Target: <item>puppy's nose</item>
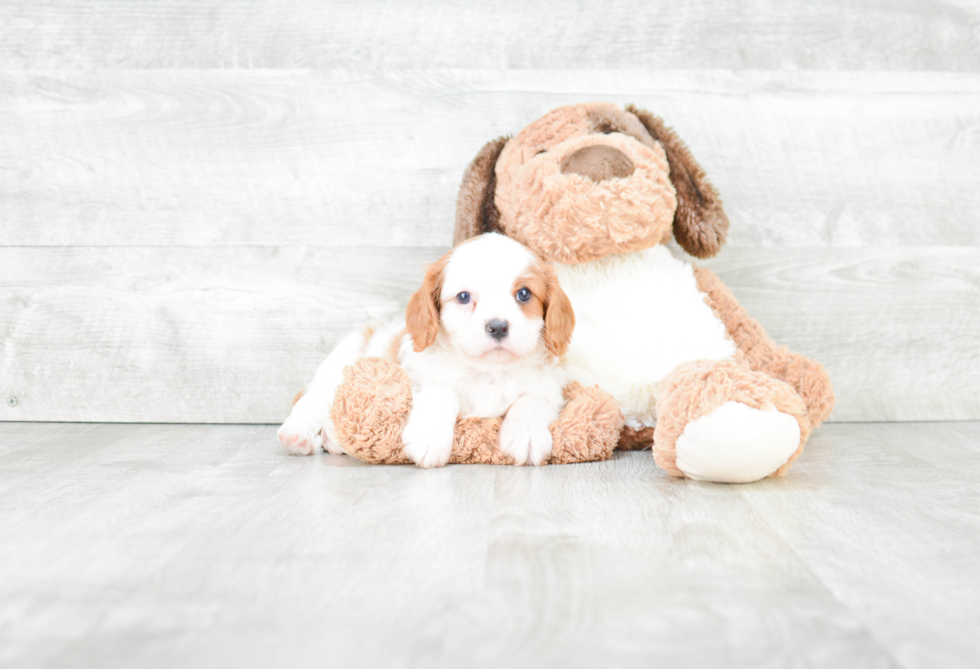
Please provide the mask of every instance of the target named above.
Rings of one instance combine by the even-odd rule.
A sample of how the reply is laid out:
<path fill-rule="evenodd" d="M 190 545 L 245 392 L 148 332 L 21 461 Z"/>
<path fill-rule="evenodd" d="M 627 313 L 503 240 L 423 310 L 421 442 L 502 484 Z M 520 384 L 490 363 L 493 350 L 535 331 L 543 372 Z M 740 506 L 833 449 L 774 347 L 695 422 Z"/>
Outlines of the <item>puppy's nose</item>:
<path fill-rule="evenodd" d="M 581 148 L 570 155 L 561 163 L 560 170 L 563 174 L 575 173 L 584 176 L 596 182 L 618 177 L 627 177 L 633 174 L 635 168 L 633 163 L 622 151 L 607 145 L 600 144 Z"/>
<path fill-rule="evenodd" d="M 508 335 L 509 329 L 509 324 L 507 320 L 494 319 L 487 322 L 486 327 L 487 333 L 493 338 L 499 341 Z"/>

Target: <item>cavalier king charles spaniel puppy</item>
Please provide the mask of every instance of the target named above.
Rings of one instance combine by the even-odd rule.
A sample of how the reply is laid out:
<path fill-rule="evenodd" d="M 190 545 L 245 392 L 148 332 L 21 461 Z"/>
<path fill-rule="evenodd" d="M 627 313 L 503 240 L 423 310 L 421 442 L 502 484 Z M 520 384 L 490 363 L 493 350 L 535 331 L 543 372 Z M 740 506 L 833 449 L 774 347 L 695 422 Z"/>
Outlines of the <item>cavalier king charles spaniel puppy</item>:
<path fill-rule="evenodd" d="M 362 357 L 384 357 L 400 363 L 411 379 L 413 394 L 412 408 L 402 435 L 405 455 L 420 467 L 439 467 L 449 462 L 457 417 L 504 417 L 499 434 L 500 448 L 519 464 L 541 465 L 551 454 L 552 440 L 548 425 L 557 418 L 564 404 L 562 392 L 567 380 L 558 362 L 569 346 L 575 320 L 571 304 L 559 285 L 554 270 L 519 242 L 494 232 L 463 242 L 427 268 L 421 288 L 411 297 L 403 320 L 369 328 L 346 336 L 320 366 L 312 382 L 305 388 L 277 435 L 289 454 L 310 455 L 319 446 L 332 453 L 340 453 L 329 413 L 345 367 Z"/>

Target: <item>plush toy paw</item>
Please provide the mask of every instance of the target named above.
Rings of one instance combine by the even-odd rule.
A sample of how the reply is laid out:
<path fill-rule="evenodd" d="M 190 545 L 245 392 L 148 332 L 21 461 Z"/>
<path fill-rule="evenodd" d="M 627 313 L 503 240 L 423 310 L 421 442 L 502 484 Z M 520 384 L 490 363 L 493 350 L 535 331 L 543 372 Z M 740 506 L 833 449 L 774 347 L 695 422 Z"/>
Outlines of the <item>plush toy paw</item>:
<path fill-rule="evenodd" d="M 676 465 L 687 477 L 698 480 L 737 483 L 756 481 L 769 475 L 788 462 L 800 445 L 800 426 L 795 417 L 778 411 L 773 407 L 766 409 L 755 409 L 739 402 L 729 401 L 708 414 L 687 424 L 675 443 Z"/>
<path fill-rule="evenodd" d="M 792 387 L 761 372 L 755 372 L 731 360 L 703 360 L 681 365 L 662 382 L 657 402 L 657 423 L 654 435 L 654 454 L 657 464 L 671 475 L 707 481 L 742 483 L 785 474 L 801 451 L 811 429 L 805 404 Z"/>
<path fill-rule="evenodd" d="M 280 442 L 290 455 L 312 455 L 318 447 L 324 445 L 320 427 L 315 420 L 291 415 L 278 430 L 277 436 Z"/>

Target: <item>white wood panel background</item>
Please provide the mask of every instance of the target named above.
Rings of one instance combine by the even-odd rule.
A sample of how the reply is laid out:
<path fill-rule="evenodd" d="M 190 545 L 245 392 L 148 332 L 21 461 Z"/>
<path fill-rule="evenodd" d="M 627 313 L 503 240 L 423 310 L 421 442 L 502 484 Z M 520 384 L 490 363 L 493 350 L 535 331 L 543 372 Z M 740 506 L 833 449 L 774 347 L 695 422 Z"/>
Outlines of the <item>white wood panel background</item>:
<path fill-rule="evenodd" d="M 515 131 L 553 107 L 584 100 L 603 99 L 655 109 L 686 139 L 724 198 L 732 223 L 731 246 L 821 246 L 978 244 L 980 235 L 980 74 L 575 71 L 571 72 L 513 71 L 288 72 L 154 71 L 34 73 L 0 72 L 0 172 L 3 176 L 0 235 L 10 245 L 434 245 L 450 243 L 456 189 L 465 167 L 486 140 Z"/>
<path fill-rule="evenodd" d="M 269 423 L 282 417 L 294 392 L 303 386 L 339 336 L 358 325 L 398 313 L 421 280 L 422 262 L 440 256 L 446 247 L 311 248 L 115 248 L 38 247 L 0 249 L 0 282 L 6 299 L 0 304 L 4 397 L 18 397 L 17 407 L 0 407 L 8 420 Z M 779 342 L 818 358 L 828 366 L 838 395 L 835 420 L 951 420 L 980 415 L 980 319 L 980 248 L 933 247 L 924 249 L 731 249 L 710 264 Z"/>
<path fill-rule="evenodd" d="M 880 0 L 837 0 L 816 4 L 800 0 L 753 0 L 735 3 L 701 0 L 686 2 L 623 0 L 571 4 L 553 0 L 472 3 L 447 0 L 380 1 L 252 0 L 62 0 L 40 3 L 29 0 L 7 0 L 0 9 L 0 68 L 33 69 L 90 68 L 376 68 L 384 70 L 421 67 L 585 69 L 831 69 L 975 71 L 980 67 L 980 7 L 970 0 L 884 2 Z"/>
<path fill-rule="evenodd" d="M 709 263 L 779 341 L 825 362 L 839 394 L 833 421 L 980 419 L 980 6 L 975 3 L 752 3 L 610 3 L 569 7 L 550 2 L 462 8 L 447 3 L 95 2 L 6 2 L 0 14 L 0 420 L 275 422 L 325 353 L 348 328 L 398 311 L 417 283 L 422 262 L 436 258 L 450 241 L 456 187 L 464 167 L 485 140 L 516 130 L 556 105 L 594 99 L 636 103 L 665 117 L 682 135 L 723 195 L 732 224 L 729 247 Z"/>

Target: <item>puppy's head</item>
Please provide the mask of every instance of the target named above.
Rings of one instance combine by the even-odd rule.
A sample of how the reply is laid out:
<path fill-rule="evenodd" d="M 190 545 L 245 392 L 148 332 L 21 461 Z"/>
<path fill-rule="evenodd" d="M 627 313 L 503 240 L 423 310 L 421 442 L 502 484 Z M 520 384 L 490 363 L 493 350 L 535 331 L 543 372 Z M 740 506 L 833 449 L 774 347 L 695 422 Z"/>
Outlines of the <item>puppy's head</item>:
<path fill-rule="evenodd" d="M 472 239 L 456 247 L 437 262 L 428 266 L 422 286 L 411 298 L 406 313 L 407 328 L 417 352 L 433 344 L 440 335 L 444 336 L 447 344 L 469 358 L 505 361 L 521 359 L 542 347 L 553 355 L 560 356 L 568 349 L 574 327 L 575 319 L 570 301 L 561 288 L 553 269 L 515 240 L 496 234 L 487 234 Z"/>

